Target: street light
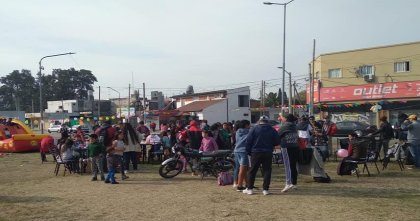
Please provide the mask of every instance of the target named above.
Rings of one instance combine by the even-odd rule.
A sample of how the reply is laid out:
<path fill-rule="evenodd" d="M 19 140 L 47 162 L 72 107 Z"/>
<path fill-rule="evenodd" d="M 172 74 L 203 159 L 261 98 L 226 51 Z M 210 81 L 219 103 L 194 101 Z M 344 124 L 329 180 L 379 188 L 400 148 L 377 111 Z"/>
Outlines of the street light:
<path fill-rule="evenodd" d="M 287 73 L 289 76 L 289 103 L 288 107 L 289 105 L 288 109 L 289 107 L 289 113 L 292 113 L 293 109 L 292 111 L 292 89 L 291 72 L 289 72 L 282 67 L 278 67 L 279 69 L 283 69 L 283 71 Z M 284 87 L 283 90 L 285 90 Z"/>
<path fill-rule="evenodd" d="M 69 52 L 67 53 L 57 54 L 45 56 L 40 59 L 39 64 L 39 78 L 40 96 L 40 116 L 41 130 L 41 134 L 43 134 L 44 128 L 43 115 L 43 111 L 42 90 L 42 68 L 43 70 L 42 64 L 42 60 L 46 58 L 53 57 L 68 55 L 76 54 L 73 52 Z"/>
<path fill-rule="evenodd" d="M 112 90 L 118 93 L 119 97 L 118 99 L 119 101 L 119 116 L 121 119 L 122 114 L 121 113 L 121 101 L 120 92 L 110 87 L 107 87 L 107 88 Z"/>
<path fill-rule="evenodd" d="M 284 18 L 283 37 L 283 63 L 282 68 L 283 66 L 282 83 L 282 87 L 284 91 L 285 85 L 285 70 L 286 66 L 285 55 L 286 34 L 286 6 L 295 0 L 291 0 L 285 3 L 280 3 L 264 2 L 265 5 L 280 5 L 284 7 Z M 281 100 L 281 106 L 282 106 L 281 111 L 282 115 L 284 113 L 283 109 L 284 103 L 284 98 L 282 95 Z M 289 110 L 290 112 L 290 108 L 289 106 Z"/>

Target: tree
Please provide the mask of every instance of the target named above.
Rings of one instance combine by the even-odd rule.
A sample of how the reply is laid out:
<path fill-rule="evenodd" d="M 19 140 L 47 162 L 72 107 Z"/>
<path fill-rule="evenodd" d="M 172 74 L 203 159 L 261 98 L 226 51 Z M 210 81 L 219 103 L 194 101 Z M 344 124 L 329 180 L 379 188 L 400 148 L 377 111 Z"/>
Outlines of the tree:
<path fill-rule="evenodd" d="M 268 93 L 265 97 L 265 103 L 264 101 L 265 105 L 263 106 L 268 107 L 274 107 L 279 105 L 278 98 L 277 99 L 277 94 L 272 92 Z"/>
<path fill-rule="evenodd" d="M 56 69 L 49 75 L 45 75 L 41 76 L 42 83 L 43 105 L 44 110 L 47 106 L 47 101 L 50 100 L 73 99 L 88 99 L 88 90 L 93 90 L 93 84 L 98 81 L 95 76 L 88 70 L 80 70 L 78 71 L 73 68 L 66 70 Z M 16 71 L 16 70 L 6 76 L 0 78 L 0 82 L 2 85 L 0 87 L 0 110 L 20 110 L 28 112 L 32 112 L 32 103 L 36 106 L 35 110 L 39 112 L 39 77 L 37 82 L 29 70 Z"/>
<path fill-rule="evenodd" d="M 73 68 L 69 68 L 71 69 L 65 70 L 57 69 L 53 70 L 51 79 L 45 79 L 49 84 L 54 83 L 51 85 L 53 89 L 50 99 L 53 100 L 58 100 L 65 99 L 63 100 L 74 99 L 88 99 L 88 90 L 93 90 L 93 84 L 98 81 L 95 76 L 90 72 L 92 71 L 82 69 L 78 71 Z"/>
<path fill-rule="evenodd" d="M 4 77 L 0 78 L 0 83 L 2 84 L 0 88 L 0 98 L 1 102 L 0 107 L 1 110 L 11 110 L 31 112 L 32 102 L 39 101 L 36 95 L 39 94 L 35 79 L 31 74 L 30 70 L 22 70 L 20 71 L 16 70 Z"/>
<path fill-rule="evenodd" d="M 286 92 L 284 90 L 283 93 L 281 88 L 280 87 L 277 95 L 278 103 L 281 104 L 281 96 L 279 95 L 283 94 L 284 103 L 286 106 L 289 102 L 288 101 L 288 97 Z"/>

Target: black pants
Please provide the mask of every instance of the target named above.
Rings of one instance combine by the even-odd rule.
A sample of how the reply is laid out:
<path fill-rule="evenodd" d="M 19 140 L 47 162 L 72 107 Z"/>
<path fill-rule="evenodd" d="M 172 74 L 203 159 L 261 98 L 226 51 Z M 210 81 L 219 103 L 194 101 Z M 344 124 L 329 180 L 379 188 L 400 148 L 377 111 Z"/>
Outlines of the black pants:
<path fill-rule="evenodd" d="M 299 155 L 299 149 L 297 148 L 287 148 L 286 147 L 289 158 L 290 168 L 292 184 L 295 185 L 297 185 L 297 178 L 298 174 L 297 169 L 297 163 Z"/>
<path fill-rule="evenodd" d="M 377 152 L 379 156 L 380 152 L 381 148 L 382 148 L 384 156 L 383 154 L 384 158 L 385 157 L 387 153 L 388 152 L 390 139 L 383 139 L 378 142 L 380 142 L 379 145 Z"/>
<path fill-rule="evenodd" d="M 272 156 L 273 156 L 272 152 L 262 152 L 258 153 L 252 153 L 251 156 L 251 168 L 248 172 L 249 182 L 247 186 L 248 189 L 252 189 L 254 188 L 255 178 L 258 171 L 261 165 L 262 165 L 263 174 L 264 178 L 263 181 L 263 190 L 268 190 L 271 181 L 272 161 Z"/>
<path fill-rule="evenodd" d="M 137 160 L 137 152 L 133 151 L 128 151 L 130 152 L 125 152 L 123 153 L 124 163 L 124 168 L 125 170 L 129 170 L 129 166 L 130 162 L 130 160 L 133 166 L 133 170 L 137 170 L 138 163 Z"/>

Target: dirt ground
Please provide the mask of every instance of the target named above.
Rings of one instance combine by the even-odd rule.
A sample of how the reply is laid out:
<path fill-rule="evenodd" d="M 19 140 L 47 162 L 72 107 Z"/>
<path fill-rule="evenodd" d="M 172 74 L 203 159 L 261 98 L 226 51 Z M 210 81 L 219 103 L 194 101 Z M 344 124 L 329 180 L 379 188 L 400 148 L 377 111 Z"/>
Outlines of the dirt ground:
<path fill-rule="evenodd" d="M 397 164 L 393 164 L 379 175 L 370 167 L 374 175 L 370 177 L 364 175 L 358 179 L 355 175 L 342 177 L 335 175 L 336 162 L 327 162 L 327 171 L 334 181 L 327 184 L 314 183 L 310 176 L 299 176 L 297 189 L 284 194 L 280 192 L 284 185 L 284 175 L 283 166 L 274 165 L 271 189 L 272 195 L 263 196 L 260 188 L 254 196 L 236 192 L 231 186 L 219 187 L 215 178 L 207 177 L 202 181 L 197 177 L 193 177 L 189 174 L 183 174 L 173 179 L 163 179 L 158 174 L 158 165 L 141 164 L 138 172 L 130 173 L 128 181 L 121 181 L 119 185 L 111 185 L 98 181 L 92 182 L 88 174 L 74 174 L 63 176 L 61 171 L 57 177 L 53 174 L 54 166 L 52 162 L 41 164 L 38 153 L 29 153 L 25 154 L 7 154 L 0 157 L 0 220 L 301 220 L 420 220 L 420 170 L 415 169 L 399 171 Z M 255 184 L 261 187 L 262 182 L 260 177 Z"/>

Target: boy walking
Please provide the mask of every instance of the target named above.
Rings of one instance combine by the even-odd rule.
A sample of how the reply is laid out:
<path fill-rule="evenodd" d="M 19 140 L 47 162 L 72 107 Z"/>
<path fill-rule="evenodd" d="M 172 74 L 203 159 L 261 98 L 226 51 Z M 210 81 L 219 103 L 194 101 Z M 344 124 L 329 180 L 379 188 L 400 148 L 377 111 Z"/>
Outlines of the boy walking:
<path fill-rule="evenodd" d="M 102 162 L 104 157 L 105 147 L 103 144 L 98 142 L 98 137 L 96 134 L 92 134 L 88 137 L 90 137 L 90 143 L 88 146 L 88 156 L 91 160 L 92 174 L 92 181 L 96 181 L 98 173 L 100 173 L 101 179 L 103 181 L 105 180 L 104 173 L 102 168 L 103 168 Z"/>

